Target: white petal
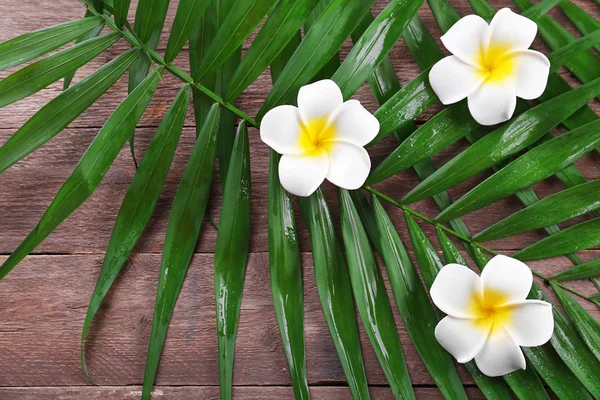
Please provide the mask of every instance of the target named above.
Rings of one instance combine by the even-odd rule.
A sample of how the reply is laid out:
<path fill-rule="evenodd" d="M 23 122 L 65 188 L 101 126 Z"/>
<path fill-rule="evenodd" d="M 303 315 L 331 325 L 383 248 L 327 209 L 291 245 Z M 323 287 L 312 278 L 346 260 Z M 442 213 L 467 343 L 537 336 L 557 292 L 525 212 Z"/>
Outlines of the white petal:
<path fill-rule="evenodd" d="M 447 33 L 442 36 L 441 40 L 445 47 L 454 55 L 463 61 L 475 67 L 479 66 L 489 35 L 489 27 L 486 21 L 480 17 L 475 15 L 469 15 L 462 18 L 449 29 Z"/>
<path fill-rule="evenodd" d="M 299 145 L 302 129 L 300 116 L 298 108 L 288 105 L 284 105 L 273 108 L 265 114 L 261 122 L 260 131 L 261 140 L 277 152 L 281 154 L 297 154 L 303 151 Z"/>
<path fill-rule="evenodd" d="M 349 100 L 341 105 L 330 117 L 329 124 L 334 126 L 336 133 L 336 138 L 348 142 L 353 143 L 359 146 L 364 146 L 376 137 L 379 131 L 380 126 L 379 121 L 356 100 Z"/>
<path fill-rule="evenodd" d="M 445 313 L 453 317 L 460 318 L 476 318 L 472 311 L 472 303 L 481 290 L 480 277 L 474 272 L 467 267 L 459 264 L 448 264 L 441 269 L 436 278 L 430 290 L 431 297 L 436 306 Z"/>
<path fill-rule="evenodd" d="M 350 190 L 355 190 L 362 186 L 369 174 L 371 166 L 371 162 L 368 153 L 364 148 L 351 143 L 336 140 L 332 145 L 329 154 L 329 170 L 326 177 L 329 181 L 337 186 Z"/>
<path fill-rule="evenodd" d="M 326 79 L 302 87 L 299 91 L 297 100 L 298 106 L 302 120 L 307 125 L 313 120 L 323 118 L 327 120 L 331 115 L 343 102 L 343 97 L 340 89 L 334 81 Z"/>
<path fill-rule="evenodd" d="M 450 56 L 441 60 L 432 67 L 429 74 L 430 83 L 434 91 L 442 103 L 446 105 L 455 103 L 463 99 L 476 90 L 483 81 L 485 77 L 480 74 L 478 69 L 465 63 L 455 56 Z"/>
<path fill-rule="evenodd" d="M 481 84 L 481 86 L 468 96 L 468 107 L 473 118 L 481 125 L 494 125 L 509 120 L 513 115 L 516 105 L 516 95 L 512 83 L 507 80 L 500 82 L 495 82 L 487 81 Z"/>
<path fill-rule="evenodd" d="M 524 50 L 515 52 L 509 56 L 513 58 L 514 65 L 513 80 L 515 93 L 518 97 L 529 100 L 540 97 L 544 91 L 546 87 L 550 70 L 550 63 L 546 56 L 539 52 L 531 50 Z"/>
<path fill-rule="evenodd" d="M 447 351 L 460 363 L 466 363 L 473 359 L 481 350 L 485 343 L 491 327 L 491 320 L 481 320 L 480 323 L 476 320 L 462 319 L 447 316 L 438 323 L 435 329 L 435 334 L 436 338 L 442 347 Z"/>
<path fill-rule="evenodd" d="M 328 170 L 329 162 L 327 154 L 323 151 L 317 151 L 307 155 L 282 155 L 279 166 L 279 175 L 281 184 L 286 190 L 295 195 L 304 197 L 309 196 L 319 187 L 324 180 Z"/>
<path fill-rule="evenodd" d="M 505 327 L 518 345 L 528 347 L 539 346 L 549 341 L 552 336 L 554 327 L 552 306 L 550 303 L 538 300 L 526 300 L 521 302 L 517 302 L 510 305 L 511 311 L 509 321 L 505 323 Z"/>
<path fill-rule="evenodd" d="M 502 255 L 497 255 L 489 261 L 483 270 L 481 276 L 483 299 L 485 304 L 485 292 L 490 291 L 502 294 L 506 303 L 525 300 L 531 288 L 533 281 L 532 273 L 529 267 L 522 262 L 513 258 Z"/>
<path fill-rule="evenodd" d="M 537 32 L 537 27 L 536 23 L 529 19 L 513 12 L 507 8 L 503 8 L 496 13 L 490 24 L 489 39 L 488 46 L 499 47 L 512 50 L 527 50 L 534 40 Z"/>
<path fill-rule="evenodd" d="M 480 352 L 475 357 L 475 361 L 481 372 L 488 376 L 494 377 L 501 376 L 520 369 L 525 369 L 526 365 L 525 359 L 521 349 L 510 336 L 510 335 L 501 324 L 495 324 L 489 336 Z"/>

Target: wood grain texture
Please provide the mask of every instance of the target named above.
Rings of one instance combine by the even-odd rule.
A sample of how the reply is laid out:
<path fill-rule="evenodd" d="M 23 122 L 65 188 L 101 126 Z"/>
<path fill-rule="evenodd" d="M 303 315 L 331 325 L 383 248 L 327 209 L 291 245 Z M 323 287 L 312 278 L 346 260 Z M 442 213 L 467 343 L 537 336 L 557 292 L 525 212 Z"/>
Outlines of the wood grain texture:
<path fill-rule="evenodd" d="M 79 364 L 79 348 L 80 332 L 89 299 L 102 262 L 102 255 L 77 255 L 55 256 L 30 256 L 0 283 L 0 303 L 2 307 L 0 326 L 0 386 L 61 385 L 83 385 L 87 383 Z M 86 346 L 88 367 L 95 382 L 104 385 L 132 385 L 141 383 L 152 318 L 160 259 L 160 254 L 137 254 L 132 258 L 108 296 L 92 327 Z M 193 260 L 173 316 L 157 379 L 158 385 L 216 385 L 218 381 L 216 330 L 213 290 L 213 254 L 197 254 Z M 240 320 L 234 376 L 235 385 L 290 385 L 268 284 L 268 253 L 253 253 L 249 259 Z M 335 354 L 316 291 L 310 253 L 303 253 L 305 320 L 309 382 L 313 384 L 344 384 L 343 372 Z M 397 312 L 396 317 L 413 384 L 432 385 L 432 380 L 410 342 Z M 385 378 L 361 326 L 361 338 L 369 383 L 375 385 L 385 385 Z M 567 259 L 555 259 L 530 263 L 533 268 L 552 275 L 568 266 Z M 595 317 L 600 318 L 600 311 L 589 304 L 583 304 Z M 594 293 L 592 285 L 579 285 L 588 294 Z M 473 382 L 461 367 L 461 374 L 465 383 Z M 600 257 L 600 251 L 591 251 L 586 257 Z"/>
<path fill-rule="evenodd" d="M 104 400 L 108 398 L 113 399 L 138 399 L 141 393 L 141 387 L 125 387 L 111 386 L 109 387 L 72 387 L 0 388 L 0 397 L 4 400 L 38 400 L 51 398 L 55 400 Z M 157 386 L 155 390 L 155 396 L 163 400 L 186 400 L 191 399 L 214 400 L 219 400 L 219 387 L 201 386 L 187 386 L 179 387 Z M 235 399 L 244 400 L 277 400 L 293 398 L 293 392 L 291 387 L 234 387 L 233 394 Z M 317 387 L 313 386 L 309 389 L 313 400 L 351 399 L 349 388 L 341 387 Z M 440 400 L 444 397 L 435 389 L 429 388 L 415 388 L 415 395 L 418 400 Z M 371 387 L 370 392 L 373 399 L 382 400 L 394 400 L 393 394 L 386 388 Z M 467 393 L 470 399 L 486 399 L 476 388 L 468 388 Z"/>
<path fill-rule="evenodd" d="M 100 387 L 89 387 L 79 365 L 79 337 L 86 309 L 122 199 L 135 171 L 127 148 L 123 150 L 96 193 L 6 278 L 0 282 L 0 399 L 138 399 L 142 377 L 152 317 L 160 259 L 171 202 L 194 142 L 194 118 L 190 107 L 181 141 L 157 209 L 122 275 L 109 294 L 85 347 L 91 374 Z M 259 141 L 257 129 L 250 130 L 253 197 L 251 249 L 241 315 L 234 375 L 235 399 L 288 399 L 292 393 L 269 290 L 267 242 L 267 187 L 268 149 Z M 157 380 L 156 397 L 165 399 L 218 398 L 218 377 L 212 271 L 216 228 L 205 224 L 171 324 Z M 0 176 L 0 254 L 9 255 L 33 227 L 119 101 L 126 97 L 126 76 L 65 131 Z M 305 282 L 305 310 L 309 382 L 313 399 L 350 399 L 349 393 L 327 329 L 316 292 L 307 229 L 298 218 Z M 43 9 L 34 1 L 4 0 L 0 1 L 0 42 L 35 29 L 81 18 L 85 8 L 76 0 L 56 0 L 45 4 Z M 142 154 L 180 86 L 180 82 L 167 74 L 136 130 L 137 154 Z M 0 110 L 0 146 L 29 118 L 61 90 L 61 81 L 26 99 Z M 473 234 L 523 207 L 516 198 L 510 197 L 464 218 Z M 389 399 L 393 397 L 361 326 L 361 341 L 373 399 Z M 413 383 L 421 386 L 434 384 L 414 349 L 397 314 L 397 322 Z M 272 86 L 266 72 L 240 96 L 237 106 L 254 116 Z M 401 40 L 389 54 L 402 84 L 420 73 Z M 378 189 L 398 200 L 420 181 L 413 172 L 408 171 L 376 185 Z M 542 230 L 488 243 L 490 247 L 509 254 L 545 236 Z M 124 51 L 129 46 L 123 40 L 77 73 L 75 83 Z M 532 267 L 549 276 L 570 266 L 565 257 L 531 263 Z M 599 155 L 588 155 L 577 163 L 587 179 L 600 179 Z M 396 146 L 394 140 L 388 138 L 369 151 L 376 165 Z M 543 198 L 564 188 L 558 180 L 553 177 L 536 186 L 534 191 Z M 218 171 L 208 214 L 218 223 L 221 200 Z M 437 166 L 441 165 L 468 146 L 461 141 L 433 158 Z M 409 243 L 401 212 L 387 208 L 404 242 Z M 354 95 L 370 110 L 378 108 L 366 85 Z M 456 199 L 487 176 L 482 174 L 450 191 Z M 436 38 L 441 35 L 426 5 L 418 12 Z M 436 388 L 416 387 L 417 399 L 441 399 Z M 438 214 L 432 200 L 418 202 L 414 208 L 430 216 Z M 591 0 L 574 1 L 600 20 L 600 8 Z M 336 219 L 339 211 L 334 187 L 324 185 Z M 472 13 L 467 0 L 450 0 L 462 16 Z M 571 32 L 577 32 L 556 7 L 550 14 Z M 174 63 L 188 71 L 187 46 Z M 572 285 L 587 294 L 595 293 L 590 282 L 577 282 Z M 442 109 L 437 104 L 418 118 L 421 123 Z M 171 26 L 178 1 L 172 0 L 165 29 Z M 491 0 L 498 9 L 505 6 L 516 9 L 509 0 Z M 586 261 L 600 256 L 600 251 L 594 250 L 581 253 Z M 473 385 L 472 379 L 460 368 L 464 384 Z M 469 388 L 469 398 L 482 398 L 477 389 Z M 380 0 L 373 9 L 376 14 L 388 3 Z M 578 84 L 565 70 L 560 71 L 571 84 Z M 343 58 L 351 48 L 348 41 L 340 51 Z M 533 46 L 547 53 L 547 49 L 538 39 Z M 158 50 L 163 53 L 168 35 L 164 35 Z M 600 311 L 584 304 L 599 319 Z M 1 79 L 18 68 L 0 72 Z M 591 104 L 596 111 L 600 110 L 597 100 Z M 429 226 L 423 226 L 427 233 L 434 235 Z"/>

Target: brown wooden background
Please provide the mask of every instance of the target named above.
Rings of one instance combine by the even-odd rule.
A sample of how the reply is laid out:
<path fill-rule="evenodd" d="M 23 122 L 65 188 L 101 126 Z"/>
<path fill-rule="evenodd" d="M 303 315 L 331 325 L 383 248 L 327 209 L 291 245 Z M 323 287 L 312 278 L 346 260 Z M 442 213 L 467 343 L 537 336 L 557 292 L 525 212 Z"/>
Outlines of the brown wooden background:
<path fill-rule="evenodd" d="M 86 347 L 88 366 L 97 386 L 89 386 L 79 364 L 79 340 L 86 309 L 120 204 L 135 170 L 128 151 L 124 149 L 94 195 L 0 283 L 0 399 L 131 399 L 139 397 L 150 330 L 162 247 L 172 198 L 194 141 L 194 119 L 190 108 L 180 145 L 156 211 L 143 236 L 94 323 Z M 242 306 L 234 375 L 235 399 L 292 399 L 293 395 L 273 309 L 268 280 L 267 215 L 266 209 L 268 150 L 259 140 L 257 130 L 251 130 L 253 202 L 251 250 Z M 171 323 L 156 382 L 156 399 L 218 399 L 218 373 L 212 267 L 216 230 L 206 223 Z M 0 262 L 10 254 L 34 226 L 103 123 L 126 94 L 126 77 L 56 138 L 0 176 Z M 350 399 L 350 395 L 321 310 L 315 288 L 307 232 L 300 221 L 305 287 L 305 322 L 310 388 L 314 399 Z M 42 3 L 30 0 L 1 0 L 0 5 L 0 42 L 35 29 L 82 17 L 85 8 L 76 0 L 58 0 Z M 62 81 L 25 100 L 0 110 L 0 144 L 4 143 L 32 114 L 61 91 Z M 181 83 L 167 74 L 136 131 L 138 154 L 142 153 Z M 441 398 L 397 316 L 397 322 L 417 398 Z M 465 217 L 466 225 L 475 233 L 522 207 L 513 196 Z M 363 355 L 373 399 L 389 399 L 393 397 L 362 328 Z M 239 98 L 238 105 L 253 116 L 270 89 L 270 78 L 265 74 Z M 401 40 L 390 54 L 401 82 L 405 83 L 419 72 Z M 379 189 L 397 199 L 419 182 L 415 174 L 409 171 L 380 184 Z M 541 231 L 490 243 L 493 249 L 509 254 L 544 236 Z M 76 81 L 118 55 L 128 47 L 123 40 L 76 74 Z M 550 276 L 570 265 L 565 257 L 531 263 L 532 267 Z M 588 155 L 577 164 L 588 179 L 600 179 L 599 155 Z M 221 196 L 217 173 L 209 214 L 218 222 Z M 559 180 L 551 179 L 535 187 L 540 198 L 563 188 Z M 395 147 L 391 138 L 372 149 L 374 164 Z M 439 165 L 466 147 L 462 141 L 433 159 Z M 410 243 L 399 211 L 389 210 L 405 243 Z M 436 37 L 440 35 L 426 4 L 419 13 Z M 366 86 L 355 95 L 372 111 L 377 108 Z M 592 0 L 575 1 L 599 19 L 600 7 Z M 482 397 L 462 367 L 460 372 L 472 398 Z M 450 0 L 462 16 L 472 13 L 466 0 Z M 431 217 L 438 211 L 430 200 L 414 206 Z M 576 31 L 557 8 L 550 13 L 572 32 Z M 482 178 L 480 177 L 450 192 L 455 199 Z M 595 292 L 588 281 L 573 284 L 587 295 Z M 581 253 L 585 261 L 600 256 L 600 249 Z M 165 30 L 171 26 L 177 1 L 172 1 Z M 188 68 L 186 47 L 175 64 Z M 492 1 L 497 8 L 511 5 L 509 0 Z M 327 187 L 336 216 L 335 192 Z M 419 117 L 425 121 L 439 106 Z M 584 304 L 598 318 L 600 313 L 589 304 Z M 538 40 L 536 48 L 549 52 Z M 347 44 L 341 53 L 343 58 L 350 48 Z M 379 11 L 386 3 L 379 2 L 375 11 Z M 164 52 L 166 39 L 158 48 Z"/>

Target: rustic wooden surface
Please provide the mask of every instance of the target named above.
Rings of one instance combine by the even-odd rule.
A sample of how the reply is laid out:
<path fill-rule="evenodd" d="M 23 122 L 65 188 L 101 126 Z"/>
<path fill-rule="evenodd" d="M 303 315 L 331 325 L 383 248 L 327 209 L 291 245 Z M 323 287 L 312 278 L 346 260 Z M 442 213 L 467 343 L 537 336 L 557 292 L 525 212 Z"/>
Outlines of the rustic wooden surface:
<path fill-rule="evenodd" d="M 161 251 L 172 198 L 194 141 L 194 120 L 190 109 L 179 147 L 158 207 L 131 259 L 109 295 L 93 325 L 86 348 L 89 370 L 98 387 L 89 386 L 79 365 L 79 340 L 86 309 L 120 203 L 135 170 L 125 148 L 94 195 L 10 274 L 0 282 L 0 399 L 138 399 L 152 318 Z M 235 399 L 285 399 L 293 397 L 270 295 L 268 276 L 266 212 L 268 149 L 258 140 L 258 132 L 251 129 L 253 202 L 251 252 L 244 292 L 234 374 Z M 156 383 L 155 397 L 167 399 L 218 399 L 218 378 L 215 317 L 212 283 L 212 262 L 216 230 L 206 223 L 173 317 Z M 48 144 L 0 175 L 0 262 L 7 257 L 35 225 L 57 191 L 108 116 L 126 93 L 126 79 L 122 79 L 98 102 Z M 350 395 L 321 310 L 313 278 L 308 234 L 300 221 L 300 236 L 303 253 L 306 331 L 309 381 L 314 399 L 350 399 Z M 56 0 L 41 7 L 34 1 L 4 0 L 0 1 L 0 42 L 35 29 L 82 17 L 84 9 L 77 0 Z M 62 81 L 25 100 L 0 110 L 0 146 L 38 109 L 61 91 Z M 136 132 L 138 150 L 141 155 L 179 87 L 179 82 L 167 74 Z M 397 322 L 418 399 L 441 399 L 396 313 Z M 465 217 L 468 228 L 475 233 L 522 207 L 513 196 Z M 361 326 L 361 340 L 372 398 L 384 400 L 393 397 Z M 265 74 L 240 97 L 238 106 L 253 116 L 271 87 L 269 77 Z M 402 84 L 419 74 L 402 41 L 390 53 Z M 414 172 L 406 172 L 379 185 L 381 190 L 398 199 L 419 182 Z M 544 236 L 543 232 L 534 232 L 488 243 L 494 249 L 509 254 Z M 128 46 L 122 41 L 77 73 L 76 81 L 122 52 Z M 540 272 L 551 275 L 568 267 L 568 260 L 562 257 L 530 264 Z M 588 155 L 577 164 L 588 179 L 600 179 L 599 155 Z M 370 151 L 375 164 L 394 148 L 394 143 L 387 139 Z M 563 188 L 555 178 L 534 187 L 541 198 Z M 221 197 L 217 174 L 209 214 L 218 222 Z M 467 145 L 461 142 L 433 158 L 438 166 L 464 149 Z M 459 368 L 470 397 L 483 398 L 463 368 Z M 366 86 L 355 95 L 372 111 L 377 107 Z M 401 215 L 396 209 L 388 209 L 403 239 L 408 241 Z M 575 2 L 600 19 L 600 8 L 591 0 L 579 0 Z M 431 200 L 415 204 L 415 208 L 431 217 L 437 212 Z M 436 37 L 440 35 L 426 6 L 419 12 Z M 451 0 L 462 16 L 471 13 L 467 0 Z M 450 193 L 455 199 L 484 176 L 458 187 Z M 558 9 L 550 13 L 572 32 L 576 32 Z M 573 283 L 583 293 L 595 293 L 590 282 Z M 600 249 L 582 252 L 584 260 L 600 257 Z M 171 26 L 177 1 L 172 1 L 165 29 Z M 186 70 L 187 48 L 175 62 Z M 337 215 L 335 192 L 328 186 L 333 212 Z M 421 122 L 440 109 L 436 106 L 418 118 Z M 509 0 L 492 1 L 497 8 L 510 5 Z M 600 319 L 600 312 L 587 304 L 583 305 Z M 342 58 L 349 51 L 349 44 L 342 49 Z M 0 72 L 0 78 L 15 70 Z M 566 72 L 562 71 L 572 84 L 576 84 Z M 375 12 L 386 4 L 378 2 Z M 537 48 L 547 51 L 537 40 Z M 165 40 L 158 47 L 163 52 Z"/>

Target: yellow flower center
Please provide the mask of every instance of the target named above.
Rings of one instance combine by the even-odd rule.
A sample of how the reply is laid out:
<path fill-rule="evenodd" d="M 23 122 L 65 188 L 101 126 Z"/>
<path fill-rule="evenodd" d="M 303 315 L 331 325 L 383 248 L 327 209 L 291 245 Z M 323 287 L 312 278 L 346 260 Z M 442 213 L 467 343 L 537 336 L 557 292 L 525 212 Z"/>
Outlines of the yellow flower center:
<path fill-rule="evenodd" d="M 489 289 L 484 291 L 483 295 L 479 293 L 473 293 L 470 304 L 470 313 L 477 318 L 475 322 L 476 326 L 486 331 L 491 326 L 492 332 L 503 325 L 511 324 L 513 307 L 505 304 L 508 302 L 508 296 L 501 292 Z"/>
<path fill-rule="evenodd" d="M 496 45 L 490 44 L 486 50 L 481 48 L 478 55 L 478 64 L 480 68 L 479 74 L 487 81 L 501 81 L 512 75 L 515 67 L 515 61 L 513 56 L 509 53 L 510 47 L 501 45 Z"/>
<path fill-rule="evenodd" d="M 328 152 L 333 144 L 334 143 L 330 140 L 336 137 L 336 131 L 334 125 L 327 125 L 328 118 L 319 118 L 311 120 L 308 124 L 302 124 L 301 131 L 299 137 L 299 145 L 305 155 L 320 154 L 321 150 Z"/>

